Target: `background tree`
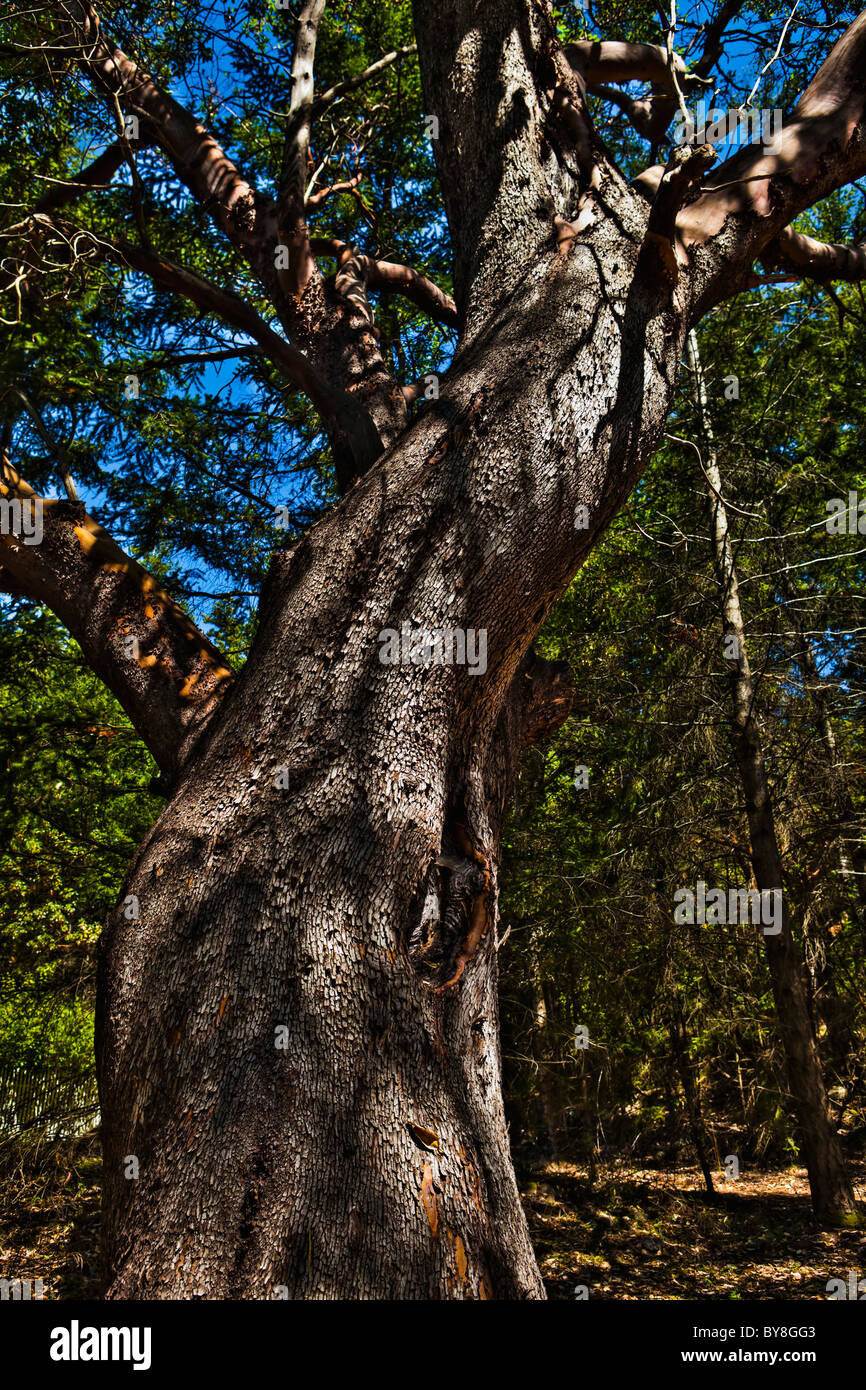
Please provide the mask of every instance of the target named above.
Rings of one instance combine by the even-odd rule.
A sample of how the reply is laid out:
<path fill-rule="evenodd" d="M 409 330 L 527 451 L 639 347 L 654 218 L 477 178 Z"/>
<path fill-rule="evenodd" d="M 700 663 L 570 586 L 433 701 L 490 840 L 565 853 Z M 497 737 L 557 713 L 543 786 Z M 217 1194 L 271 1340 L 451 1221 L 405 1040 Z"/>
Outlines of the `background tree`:
<path fill-rule="evenodd" d="M 574 1152 L 601 1141 L 596 1118 L 601 1113 L 607 1153 L 628 1145 L 657 1160 L 676 1152 L 684 1116 L 666 1072 L 678 1060 L 661 1027 L 671 989 L 689 1002 L 696 1085 L 704 1090 L 717 1160 L 734 1151 L 746 1165 L 802 1139 L 783 1116 L 795 1108 L 773 1039 L 769 982 L 752 937 L 735 926 L 670 928 L 673 893 L 680 884 L 748 882 L 752 855 L 730 738 L 730 706 L 713 570 L 713 537 L 706 513 L 708 484 L 699 462 L 702 422 L 687 375 L 677 403 L 671 439 L 545 629 L 545 655 L 571 659 L 582 694 L 580 713 L 524 770 L 505 865 L 505 916 L 516 936 L 533 929 L 541 943 L 541 974 L 553 984 L 547 1011 L 565 1015 L 547 1063 L 558 1077 L 559 1123 Z M 740 581 L 747 650 L 755 656 L 753 712 L 766 751 L 767 792 L 783 845 L 784 893 L 807 964 L 808 1027 L 814 1027 L 833 1099 L 831 1125 L 862 1134 L 862 973 L 861 882 L 852 864 L 862 845 L 862 700 L 849 656 L 859 643 L 861 555 L 856 537 L 827 534 L 827 497 L 857 481 L 859 324 L 851 300 L 840 322 L 831 296 L 781 290 L 770 315 L 742 301 L 712 319 L 703 353 L 732 548 Z M 515 1128 L 525 1143 L 537 1132 L 524 1100 L 534 1084 L 518 1058 L 531 1016 L 520 949 L 505 951 L 507 1082 L 516 1102 Z M 576 1053 L 572 1033 L 580 1018 L 591 1021 L 591 1047 Z"/>

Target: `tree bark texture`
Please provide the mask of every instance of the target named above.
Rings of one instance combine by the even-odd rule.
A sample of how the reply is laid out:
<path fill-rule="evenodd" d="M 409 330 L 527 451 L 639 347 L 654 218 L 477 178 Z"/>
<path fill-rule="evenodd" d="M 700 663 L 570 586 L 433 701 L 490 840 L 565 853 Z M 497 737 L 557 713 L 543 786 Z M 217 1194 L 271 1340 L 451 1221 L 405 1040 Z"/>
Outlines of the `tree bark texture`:
<path fill-rule="evenodd" d="M 104 934 L 99 1059 L 106 1152 L 109 1294 L 115 1296 L 266 1297 L 282 1286 L 294 1297 L 541 1297 L 542 1291 L 512 1173 L 501 1103 L 495 984 L 496 867 L 504 802 L 520 743 L 545 723 L 543 683 L 524 662 L 531 639 L 595 534 L 632 483 L 663 425 L 682 341 L 631 280 L 638 247 L 619 245 L 612 276 L 608 253 L 544 254 L 491 325 L 483 351 L 469 350 L 443 393 L 384 462 L 272 569 L 263 598 L 261 630 L 247 666 L 132 867 L 122 894 L 140 899 L 138 920 L 117 913 Z M 378 633 L 406 622 L 421 628 L 487 628 L 488 669 L 482 677 L 459 667 L 381 664 Z M 431 901 L 439 940 L 420 939 Z M 592 532 L 574 526 L 579 503 L 593 516 Z M 580 468 L 563 470 L 562 449 L 578 450 Z M 123 1176 L 128 1155 L 139 1158 L 139 1178 Z M 419 1131 L 437 1136 L 433 1150 L 418 1145 Z"/>

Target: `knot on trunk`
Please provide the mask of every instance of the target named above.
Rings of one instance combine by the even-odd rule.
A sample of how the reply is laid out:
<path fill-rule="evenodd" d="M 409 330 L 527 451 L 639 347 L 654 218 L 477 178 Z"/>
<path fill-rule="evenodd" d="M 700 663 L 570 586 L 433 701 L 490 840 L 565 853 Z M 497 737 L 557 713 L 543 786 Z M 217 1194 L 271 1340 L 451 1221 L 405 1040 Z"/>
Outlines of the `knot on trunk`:
<path fill-rule="evenodd" d="M 456 983 L 481 943 L 491 920 L 493 887 L 490 865 L 485 855 L 474 847 L 465 826 L 456 823 L 443 835 L 443 850 L 429 867 L 422 892 L 417 922 L 410 933 L 408 951 L 414 970 L 438 991 Z"/>

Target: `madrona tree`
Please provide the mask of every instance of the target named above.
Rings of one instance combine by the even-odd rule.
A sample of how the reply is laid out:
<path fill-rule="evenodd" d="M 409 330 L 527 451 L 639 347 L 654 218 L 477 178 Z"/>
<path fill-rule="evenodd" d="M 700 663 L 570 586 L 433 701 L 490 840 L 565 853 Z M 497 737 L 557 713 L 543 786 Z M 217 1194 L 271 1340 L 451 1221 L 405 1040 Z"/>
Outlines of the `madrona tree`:
<path fill-rule="evenodd" d="M 822 13 L 799 31 L 803 53 L 828 45 L 771 144 L 751 140 L 722 160 L 685 119 L 686 103 L 711 90 L 731 22 L 746 23 L 744 6 L 729 0 L 684 31 L 640 12 L 624 38 L 594 37 L 581 11 L 566 13 L 542 0 L 419 0 L 393 9 L 412 36 L 360 66 L 346 8 L 311 0 L 265 34 L 265 8 L 183 22 L 176 51 L 206 45 L 250 81 L 246 120 L 230 121 L 219 95 L 164 72 L 169 12 L 143 4 L 101 16 L 84 0 L 48 0 L 9 19 L 1 45 L 10 81 L 29 82 L 75 124 L 68 168 L 7 222 L 3 245 L 5 316 L 14 334 L 60 267 L 70 305 L 88 265 L 100 263 L 193 307 L 266 364 L 271 391 L 305 397 L 323 435 L 339 496 L 317 523 L 276 554 L 259 595 L 257 636 L 240 676 L 160 584 L 133 560 L 79 502 L 70 462 L 27 392 L 15 399 L 53 457 L 67 496 L 44 500 L 25 477 L 13 423 L 4 427 L 3 498 L 18 524 L 0 537 L 4 587 L 53 609 L 121 703 L 160 766 L 167 804 L 138 851 L 102 940 L 97 1049 L 105 1160 L 105 1260 L 109 1298 L 543 1297 L 514 1180 L 500 1093 L 496 984 L 498 848 L 510 782 L 521 748 L 567 716 L 571 692 L 561 672 L 531 656 L 532 639 L 661 440 L 688 331 L 721 301 L 780 275 L 859 278 L 866 260 L 862 250 L 821 244 L 791 226 L 800 213 L 865 173 L 866 18 Z M 449 240 L 454 298 L 423 271 L 333 233 L 326 214 L 341 196 L 375 225 L 383 179 L 352 158 L 400 97 L 362 107 L 384 74 L 417 63 L 441 196 L 426 242 Z M 456 353 L 439 380 L 402 379 L 394 296 L 458 331 Z M 853 1209 L 851 1187 L 825 1133 L 815 1155 L 827 1215 Z M 442 632 L 468 640 L 476 661 L 431 660 L 422 638 Z M 185 260 L 189 222 L 211 227 L 212 268 Z M 249 135 L 252 106 L 268 104 L 273 139 Z M 761 63 L 786 52 L 781 23 L 768 35 Z M 396 195 L 410 201 L 418 190 L 404 170 Z M 615 160 L 610 130 L 632 126 Z M 41 542 L 22 528 L 39 513 Z"/>

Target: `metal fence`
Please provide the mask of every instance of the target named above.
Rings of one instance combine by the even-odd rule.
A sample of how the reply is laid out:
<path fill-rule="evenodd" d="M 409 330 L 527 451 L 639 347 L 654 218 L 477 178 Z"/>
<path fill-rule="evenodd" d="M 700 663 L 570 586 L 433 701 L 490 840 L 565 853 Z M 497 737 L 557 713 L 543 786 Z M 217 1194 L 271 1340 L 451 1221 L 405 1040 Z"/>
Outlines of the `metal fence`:
<path fill-rule="evenodd" d="M 99 1121 L 96 1075 L 65 1075 L 57 1072 L 33 1070 L 24 1067 L 0 1068 L 0 1134 L 13 1134 L 37 1130 L 50 1139 L 75 1136 L 92 1129 Z"/>

